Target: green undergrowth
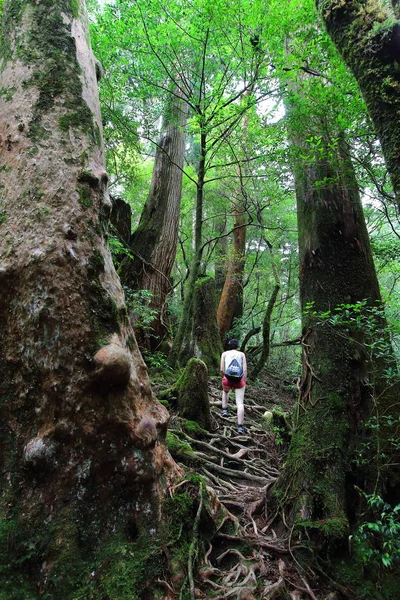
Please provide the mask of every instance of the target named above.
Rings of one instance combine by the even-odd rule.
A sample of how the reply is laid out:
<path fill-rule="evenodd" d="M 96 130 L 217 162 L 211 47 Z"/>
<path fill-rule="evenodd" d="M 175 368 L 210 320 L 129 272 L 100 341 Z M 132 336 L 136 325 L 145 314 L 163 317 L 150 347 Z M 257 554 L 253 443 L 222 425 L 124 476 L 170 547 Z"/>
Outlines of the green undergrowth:
<path fill-rule="evenodd" d="M 400 578 L 398 572 L 391 572 L 381 573 L 374 569 L 368 569 L 363 565 L 362 556 L 358 554 L 354 554 L 344 559 L 339 561 L 331 565 L 330 573 L 333 580 L 343 589 L 349 592 L 354 600 L 393 600 L 398 597 L 398 592 L 400 588 Z"/>

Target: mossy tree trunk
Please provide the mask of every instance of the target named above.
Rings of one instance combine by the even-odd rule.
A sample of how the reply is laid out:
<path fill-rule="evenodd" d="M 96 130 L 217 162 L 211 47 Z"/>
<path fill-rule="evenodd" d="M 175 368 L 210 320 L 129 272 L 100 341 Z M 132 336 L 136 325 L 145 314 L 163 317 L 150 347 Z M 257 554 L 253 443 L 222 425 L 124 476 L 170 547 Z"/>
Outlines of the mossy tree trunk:
<path fill-rule="evenodd" d="M 114 265 L 118 272 L 119 269 L 122 262 L 126 256 L 126 248 L 128 247 L 131 234 L 132 211 L 130 205 L 121 198 L 110 196 L 112 206 L 110 216 L 109 230 L 111 235 L 118 240 L 122 247 L 122 251 L 113 256 Z"/>
<path fill-rule="evenodd" d="M 179 90 L 176 90 L 169 100 L 165 113 L 162 134 L 157 146 L 150 191 L 143 210 L 139 224 L 130 241 L 130 248 L 134 259 L 125 258 L 121 270 L 121 279 L 124 285 L 134 290 L 147 290 L 151 292 L 150 308 L 156 311 L 157 316 L 151 324 L 152 330 L 151 335 L 139 333 L 139 338 L 148 339 L 151 348 L 155 349 L 167 334 L 165 315 L 166 298 L 171 289 L 170 277 L 176 254 L 182 187 L 182 180 L 185 144 L 185 129 L 188 112 L 188 104 L 180 96 Z"/>
<path fill-rule="evenodd" d="M 197 280 L 194 286 L 193 299 L 193 310 L 191 328 L 186 337 L 182 345 L 180 356 L 180 360 L 182 364 L 186 363 L 188 359 L 195 357 L 204 361 L 211 372 L 219 373 L 220 361 L 221 354 L 223 350 L 216 318 L 216 304 L 215 283 L 213 278 L 208 277 Z"/>
<path fill-rule="evenodd" d="M 132 213 L 130 205 L 121 198 L 117 197 L 111 197 L 112 207 L 110 217 L 110 222 L 112 233 L 114 233 L 123 244 L 128 245 L 131 235 L 131 229 Z"/>
<path fill-rule="evenodd" d="M 198 358 L 191 358 L 187 364 L 176 384 L 169 389 L 161 392 L 160 399 L 166 399 L 178 408 L 179 413 L 181 417 L 196 422 L 202 427 L 206 429 L 210 429 L 211 421 L 211 415 L 208 394 L 208 372 L 206 364 Z"/>
<path fill-rule="evenodd" d="M 386 163 L 398 204 L 400 203 L 400 86 L 399 49 L 398 40 L 400 33 L 399 4 L 396 0 L 392 0 L 393 10 L 382 0 L 316 0 L 316 5 L 330 35 L 349 68 L 351 69 L 359 85 L 381 144 Z"/>
<path fill-rule="evenodd" d="M 10 599 L 45 597 L 57 599 L 77 597 L 81 588 L 98 584 L 91 576 L 102 564 L 96 552 L 110 544 L 118 554 L 117 539 L 125 549 L 135 535 L 155 536 L 159 514 L 165 451 L 163 444 L 169 413 L 153 398 L 146 370 L 129 323 L 122 290 L 105 241 L 110 205 L 107 187 L 94 57 L 88 44 L 89 34 L 84 1 L 50 0 L 7 0 L 4 5 L 0 74 L 0 150 L 2 177 L 0 235 L 0 414 L 2 490 L 0 500 L 0 562 L 8 575 L 2 577 L 1 595 Z M 91 597 L 93 590 L 88 589 L 84 597 Z M 108 598 L 121 597 L 114 591 Z"/>
<path fill-rule="evenodd" d="M 382 488 L 377 458 L 378 448 L 373 438 L 366 439 L 365 423 L 378 409 L 377 397 L 383 405 L 386 384 L 377 370 L 385 365 L 375 365 L 369 362 L 365 344 L 369 341 L 364 331 L 353 331 L 343 324 L 332 327 L 319 323 L 318 313 L 328 312 L 343 304 L 352 304 L 366 300 L 369 307 L 380 306 L 380 294 L 355 175 L 343 139 L 332 154 L 329 148 L 329 140 L 322 136 L 324 151 L 312 165 L 302 162 L 301 155 L 309 130 L 300 133 L 297 116 L 297 129 L 293 134 L 297 147 L 295 175 L 298 216 L 300 263 L 300 291 L 303 314 L 303 367 L 295 427 L 285 467 L 277 486 L 278 495 L 292 519 L 321 534 L 320 540 L 347 539 L 349 524 L 354 518 L 359 497 L 354 484 L 367 492 Z M 363 440 L 368 442 L 372 454 L 364 457 L 366 461 L 364 467 L 357 465 L 357 450 L 361 453 Z M 291 106 L 292 119 L 296 119 L 296 109 Z M 379 479 L 380 488 L 375 487 Z"/>

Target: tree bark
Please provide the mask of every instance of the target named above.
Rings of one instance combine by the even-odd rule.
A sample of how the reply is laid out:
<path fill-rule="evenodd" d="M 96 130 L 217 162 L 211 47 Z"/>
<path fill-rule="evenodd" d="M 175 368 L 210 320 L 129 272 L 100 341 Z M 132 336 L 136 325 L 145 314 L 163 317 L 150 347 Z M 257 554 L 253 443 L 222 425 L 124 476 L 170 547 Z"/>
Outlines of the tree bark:
<path fill-rule="evenodd" d="M 191 332 L 183 346 L 181 356 L 184 356 L 185 348 L 187 353 L 187 358 L 195 357 L 205 362 L 208 368 L 209 372 L 219 374 L 220 366 L 220 358 L 223 350 L 219 335 L 216 317 L 215 283 L 213 278 L 209 277 L 196 280 L 193 296 L 193 310 L 192 327 Z"/>
<path fill-rule="evenodd" d="M 226 234 L 226 217 L 220 217 L 215 224 L 215 232 L 221 236 L 216 243 L 214 252 L 215 268 L 215 282 L 217 298 L 219 301 L 225 282 L 227 270 L 228 254 L 228 238 Z"/>
<path fill-rule="evenodd" d="M 202 427 L 209 430 L 211 426 L 211 416 L 209 399 L 208 394 L 208 371 L 205 362 L 197 358 L 191 358 L 188 362 L 179 379 L 172 387 L 160 393 L 160 399 L 165 399 L 178 407 L 179 415 L 183 418 L 197 422 Z"/>
<path fill-rule="evenodd" d="M 0 78 L 0 155 L 1 159 L 0 280 L 0 409 L 2 490 L 0 500 L 0 549 L 2 565 L 10 565 L 1 588 L 5 598 L 35 597 L 70 598 L 88 585 L 98 547 L 114 544 L 114 553 L 136 532 L 152 538 L 157 530 L 165 454 L 163 442 L 169 413 L 154 399 L 145 367 L 128 320 L 123 293 L 105 241 L 110 204 L 108 195 L 94 59 L 90 47 L 85 2 L 61 0 L 26 1 L 7 0 L 4 5 Z"/>
<path fill-rule="evenodd" d="M 399 3 L 393 0 L 393 12 L 387 4 L 379 0 L 316 0 L 316 5 L 326 25 L 328 32 L 348 66 L 352 71 L 359 85 L 382 146 L 384 157 L 398 205 L 400 201 L 400 123 L 399 119 L 400 107 L 400 96 L 398 92 L 400 84 L 400 71 L 398 67 L 400 52 L 398 41 L 400 30 L 400 22 L 395 20 L 399 15 Z"/>
<path fill-rule="evenodd" d="M 217 315 L 217 320 L 220 331 L 221 339 L 224 341 L 228 332 L 231 328 L 233 319 L 237 309 L 238 297 L 243 297 L 243 274 L 245 263 L 246 229 L 246 224 L 247 216 L 242 205 L 234 208 L 233 214 L 234 218 L 233 243 L 230 254 L 227 273 L 218 308 Z"/>
<path fill-rule="evenodd" d="M 158 315 L 151 325 L 153 330 L 149 339 L 152 350 L 156 348 L 167 333 L 165 318 L 165 308 L 166 298 L 171 289 L 170 277 L 176 254 L 182 185 L 182 179 L 185 144 L 185 129 L 188 112 L 188 104 L 177 96 L 178 90 L 176 95 L 172 96 L 165 112 L 163 131 L 157 147 L 150 191 L 137 229 L 131 237 L 130 244 L 133 260 L 126 258 L 121 269 L 121 279 L 123 284 L 134 290 L 149 290 L 152 295 L 150 308 L 156 310 Z M 140 337 L 148 337 L 142 333 Z"/>
<path fill-rule="evenodd" d="M 197 177 L 196 203 L 195 218 L 194 254 L 190 270 L 189 281 L 186 290 L 182 312 L 179 323 L 172 350 L 169 358 L 170 364 L 174 367 L 179 364 L 181 366 L 185 366 L 188 359 L 193 357 L 187 354 L 186 340 L 190 338 L 193 325 L 193 302 L 196 283 L 200 274 L 203 248 L 202 243 L 203 217 L 204 191 L 205 172 L 207 145 L 207 133 L 201 133 L 200 138 L 200 156 Z"/>
<path fill-rule="evenodd" d="M 114 231 L 120 241 L 128 247 L 131 235 L 131 223 L 132 213 L 130 205 L 122 199 L 118 197 L 111 197 L 112 203 L 112 207 L 110 217 L 110 223 L 112 227 L 112 231 Z"/>
<path fill-rule="evenodd" d="M 298 217 L 300 261 L 300 293 L 303 312 L 303 367 L 297 411 L 297 421 L 284 470 L 277 487 L 282 502 L 294 521 L 298 520 L 321 540 L 347 539 L 350 522 L 354 522 L 359 495 L 355 490 L 355 485 L 369 493 L 377 489 L 383 490 L 385 475 L 379 467 L 378 438 L 369 437 L 364 425 L 370 417 L 381 412 L 377 399 L 382 408 L 389 397 L 386 390 L 387 384 L 382 378 L 383 364 L 372 364 L 368 359 L 366 345 L 372 341 L 365 331 L 350 330 L 344 324 L 333 327 L 319 323 L 318 315 L 341 305 L 367 301 L 367 307 L 380 306 L 381 299 L 355 175 L 343 139 L 334 153 L 329 151 L 328 140 L 324 139 L 324 150 L 314 164 L 302 164 L 300 154 L 309 130 L 299 133 L 298 128 L 293 134 L 298 151 L 295 176 Z M 356 463 L 363 450 L 363 441 L 370 445 L 363 466 Z M 291 107 L 292 118 L 296 109 Z"/>
<path fill-rule="evenodd" d="M 233 319 L 243 317 L 243 279 L 245 264 L 246 236 L 246 223 L 247 219 L 246 204 L 246 193 L 245 184 L 242 175 L 242 166 L 238 163 L 237 168 L 237 172 L 240 183 L 240 187 L 238 195 L 239 200 L 233 204 L 233 218 L 234 224 L 232 246 L 230 253 L 227 272 L 218 307 L 217 316 L 217 320 L 220 331 L 222 341 L 224 342 L 228 333 L 232 326 Z M 246 139 L 248 136 L 248 127 L 249 115 L 245 114 L 243 129 L 244 135 L 242 145 L 242 152 L 246 156 Z M 246 101 L 252 90 L 250 90 L 243 95 L 242 101 Z M 258 78 L 256 73 L 255 80 Z"/>
<path fill-rule="evenodd" d="M 271 318 L 272 314 L 280 289 L 280 285 L 276 284 L 271 295 L 264 318 L 262 331 L 263 333 L 263 342 L 261 355 L 257 363 L 254 368 L 251 372 L 249 378 L 254 380 L 258 375 L 265 365 L 269 357 L 270 349 L 270 340 Z"/>

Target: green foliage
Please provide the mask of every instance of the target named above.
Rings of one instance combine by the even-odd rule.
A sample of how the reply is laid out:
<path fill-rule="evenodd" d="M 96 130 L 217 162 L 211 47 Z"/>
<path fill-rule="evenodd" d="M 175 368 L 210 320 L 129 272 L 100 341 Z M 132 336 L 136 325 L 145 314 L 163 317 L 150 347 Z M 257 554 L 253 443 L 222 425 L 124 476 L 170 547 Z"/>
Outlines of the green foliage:
<path fill-rule="evenodd" d="M 389 363 L 381 375 L 392 382 L 399 376 L 395 367 L 397 357 L 393 353 L 391 338 L 393 331 L 388 328 L 386 324 L 384 308 L 382 304 L 371 305 L 367 299 L 353 304 L 347 303 L 341 304 L 328 311 L 315 311 L 312 303 L 305 306 L 306 315 L 313 318 L 313 322 L 317 325 L 340 330 L 343 334 L 354 338 L 354 343 L 362 348 L 367 354 L 370 361 L 376 361 L 383 358 Z M 359 338 L 356 333 L 361 333 L 363 337 Z"/>
<path fill-rule="evenodd" d="M 182 429 L 188 434 L 193 437 L 200 438 L 207 434 L 206 430 L 201 427 L 197 422 L 189 420 L 184 420 L 182 424 Z"/>
<path fill-rule="evenodd" d="M 371 567 L 375 567 L 387 569 L 393 569 L 398 568 L 398 562 L 400 559 L 400 503 L 393 508 L 383 500 L 378 494 L 364 495 L 371 513 L 371 520 L 366 522 L 359 526 L 353 537 L 355 548 L 359 554 L 364 565 Z"/>
<path fill-rule="evenodd" d="M 127 258 L 132 259 L 133 257 L 129 249 L 129 247 L 116 236 L 111 234 L 108 238 L 108 243 L 114 265 L 118 273 L 121 265 L 122 260 L 127 257 Z"/>
<path fill-rule="evenodd" d="M 151 371 L 159 373 L 172 372 L 172 370 L 164 353 L 160 352 L 149 353 L 144 351 L 143 354 L 145 361 L 147 365 Z"/>
<path fill-rule="evenodd" d="M 152 332 L 152 324 L 158 312 L 151 307 L 152 293 L 148 290 L 143 290 L 133 291 L 128 288 L 124 288 L 126 299 L 126 303 L 130 314 L 134 323 L 135 327 L 140 328 L 148 332 Z"/>

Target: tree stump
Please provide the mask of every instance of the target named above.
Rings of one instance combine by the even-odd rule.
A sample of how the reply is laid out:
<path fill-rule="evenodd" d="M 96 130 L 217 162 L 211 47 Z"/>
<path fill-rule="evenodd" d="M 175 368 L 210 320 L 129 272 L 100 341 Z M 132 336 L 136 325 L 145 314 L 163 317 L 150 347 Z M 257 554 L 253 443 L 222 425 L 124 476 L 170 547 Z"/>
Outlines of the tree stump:
<path fill-rule="evenodd" d="M 207 367 L 203 361 L 193 357 L 188 363 L 182 374 L 176 383 L 170 388 L 162 392 L 158 395 L 159 400 L 166 399 L 178 407 L 180 416 L 186 419 L 197 422 L 203 429 L 210 429 L 211 419 L 210 406 L 208 396 L 208 372 Z"/>

